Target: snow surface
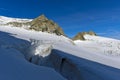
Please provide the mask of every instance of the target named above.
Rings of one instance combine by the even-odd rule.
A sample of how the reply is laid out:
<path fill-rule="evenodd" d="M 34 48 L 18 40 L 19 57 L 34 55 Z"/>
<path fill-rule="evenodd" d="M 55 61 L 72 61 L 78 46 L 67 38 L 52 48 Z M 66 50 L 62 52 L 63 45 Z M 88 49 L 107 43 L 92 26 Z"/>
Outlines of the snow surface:
<path fill-rule="evenodd" d="M 51 56 L 50 58 L 50 62 L 51 60 L 54 66 L 53 67 L 65 77 L 69 80 L 120 80 L 120 69 L 118 69 L 108 66 L 101 64 L 98 63 L 93 61 L 87 60 L 83 58 L 78 57 L 64 52 L 57 50 L 52 50 L 52 52 L 50 56 Z"/>
<path fill-rule="evenodd" d="M 38 80 L 65 80 L 61 75 L 57 73 L 54 69 L 40 66 L 38 66 L 28 62 L 25 58 L 25 56 L 23 55 L 27 48 L 31 45 L 30 42 L 27 41 L 13 36 L 18 36 L 15 34 L 11 34 L 6 32 L 2 32 L 0 29 L 0 80 L 35 80 L 33 79 Z M 1 27 L 2 29 L 5 27 Z"/>
<path fill-rule="evenodd" d="M 38 80 L 66 80 L 63 78 L 57 73 L 52 69 L 51 69 L 44 67 L 34 65 L 26 61 L 23 55 L 18 51 L 14 49 L 8 49 L 0 48 L 0 80 L 35 80 L 33 79 Z"/>
<path fill-rule="evenodd" d="M 101 37 L 95 36 L 85 35 L 86 41 L 82 41 L 78 40 L 74 41 L 78 47 L 82 48 L 80 49 L 86 49 L 84 50 L 88 51 L 92 53 L 103 54 L 107 56 L 116 57 L 120 57 L 120 41 L 118 40 L 112 39 Z"/>
<path fill-rule="evenodd" d="M 120 66 L 119 62 L 120 64 L 119 47 L 119 43 L 120 41 L 118 40 L 107 38 L 95 36 L 86 35 L 86 39 L 91 39 L 86 41 L 74 41 L 74 42 L 68 38 L 67 38 L 63 36 L 58 36 L 54 34 L 52 34 L 40 32 L 31 31 L 23 29 L 24 28 L 10 27 L 4 26 L 3 28 L 1 25 L 0 30 L 1 31 L 8 32 L 14 35 L 11 36 L 14 36 L 18 38 L 26 40 L 30 42 L 32 40 L 38 40 L 42 42 L 43 43 L 45 43 L 53 46 L 53 48 L 70 54 L 83 58 L 93 61 L 106 65 L 111 66 L 117 68 L 119 68 L 120 70 Z M 112 55 L 109 51 L 108 52 L 109 48 L 114 51 L 117 50 L 119 51 L 117 53 L 113 53 L 112 51 Z M 109 47 L 108 43 L 111 43 L 111 41 L 114 42 L 111 45 L 116 47 Z M 93 40 L 90 40 L 92 39 L 93 37 Z"/>
<path fill-rule="evenodd" d="M 60 51 L 62 51 L 68 54 L 76 56 L 80 58 L 87 59 L 87 60 L 99 63 L 116 68 L 120 69 L 120 42 L 119 40 L 107 38 L 103 37 L 86 35 L 84 36 L 86 40 L 87 41 L 83 41 L 79 40 L 73 41 L 70 39 L 66 37 L 62 36 L 58 36 L 54 34 L 51 34 L 43 32 L 38 32 L 30 30 L 27 30 L 21 27 L 21 28 L 16 27 L 4 26 L 0 26 L 0 53 L 1 53 L 0 57 L 1 57 L 0 64 L 2 65 L 0 69 L 2 75 L 0 75 L 2 80 L 27 80 L 40 79 L 40 78 L 44 80 L 64 80 L 64 78 L 56 72 L 53 69 L 39 66 L 33 65 L 40 63 L 38 58 L 42 59 L 40 60 L 41 64 L 40 62 L 41 65 L 43 60 L 44 61 L 48 59 L 47 56 L 50 55 L 52 49 L 56 49 Z M 1 15 L 0 20 L 1 23 L 5 23 L 10 21 L 24 21 L 21 19 L 11 19 L 6 17 L 2 17 Z M 25 60 L 25 58 L 31 62 L 35 64 L 32 64 Z M 6 75 L 6 73 L 9 78 L 5 77 Z M 14 65 L 9 65 L 12 63 Z M 4 68 L 4 65 L 6 69 L 2 69 Z M 78 64 L 79 65 L 80 65 L 79 61 Z M 11 74 L 9 73 L 13 73 L 13 75 Z"/>
<path fill-rule="evenodd" d="M 9 22 L 23 22 L 23 23 L 32 21 L 32 19 L 26 19 L 14 18 L 2 16 L 0 16 L 0 24 L 5 24 Z"/>

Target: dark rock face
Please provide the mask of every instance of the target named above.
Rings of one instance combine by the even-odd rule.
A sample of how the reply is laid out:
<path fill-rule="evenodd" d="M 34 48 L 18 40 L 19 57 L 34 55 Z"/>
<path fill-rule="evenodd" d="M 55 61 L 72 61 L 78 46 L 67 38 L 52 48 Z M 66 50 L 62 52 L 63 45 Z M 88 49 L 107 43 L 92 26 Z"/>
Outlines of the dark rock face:
<path fill-rule="evenodd" d="M 85 40 L 84 35 L 88 34 L 94 36 L 96 36 L 96 33 L 92 31 L 88 31 L 90 32 L 80 32 L 72 39 L 75 40 Z"/>
<path fill-rule="evenodd" d="M 49 33 L 54 33 L 58 35 L 65 35 L 62 29 L 62 28 L 59 27 L 56 23 L 51 20 L 47 19 L 44 15 L 42 15 L 36 18 L 32 21 L 31 20 L 31 25 L 30 29 L 32 29 L 36 31 L 48 32 Z"/>

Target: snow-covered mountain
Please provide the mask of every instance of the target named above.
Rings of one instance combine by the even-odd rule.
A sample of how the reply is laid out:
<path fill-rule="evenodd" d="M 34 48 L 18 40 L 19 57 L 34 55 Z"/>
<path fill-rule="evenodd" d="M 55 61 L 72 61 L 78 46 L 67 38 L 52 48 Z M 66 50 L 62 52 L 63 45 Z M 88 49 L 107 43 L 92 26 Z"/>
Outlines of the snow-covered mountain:
<path fill-rule="evenodd" d="M 9 26 L 14 27 L 14 26 L 19 27 L 26 28 L 24 29 L 29 29 L 30 25 L 30 21 L 31 23 L 32 19 L 26 19 L 14 18 L 2 16 L 0 16 L 0 25 L 3 26 Z"/>
<path fill-rule="evenodd" d="M 40 16 L 34 19 L 26 19 L 12 18 L 8 17 L 0 16 L 0 25 L 3 26 L 4 26 L 19 27 L 27 29 L 32 29 L 32 30 L 45 32 L 52 33 L 59 35 L 64 35 L 65 37 L 65 35 L 61 27 L 59 27 L 59 25 L 54 22 L 53 21 L 48 19 L 45 15 L 40 15 Z"/>
<path fill-rule="evenodd" d="M 32 21 L 32 19 L 26 19 L 14 18 L 2 16 L 0 16 L 0 24 L 6 24 L 10 22 L 18 22 L 23 23 Z"/>
<path fill-rule="evenodd" d="M 73 80 L 102 80 L 119 80 L 120 73 L 119 68 L 120 70 L 120 42 L 119 40 L 102 37 L 89 35 L 84 35 L 85 41 L 77 40 L 74 41 L 62 35 L 60 36 L 57 35 L 39 31 L 28 30 L 20 27 L 13 27 L 6 25 L 1 25 L 0 28 L 0 60 L 0 65 L 2 65 L 2 67 L 0 67 L 0 79 L 3 80 L 31 80 L 35 79 L 37 80 L 41 79 L 46 80 L 66 80 L 64 79 Z M 4 17 L 0 17 L 2 19 L 0 20 L 2 24 L 5 23 L 16 20 L 19 22 L 21 22 L 24 20 L 28 22 L 32 20 L 23 19 L 17 19 Z M 84 61 L 81 64 L 81 58 L 87 60 L 85 64 Z M 54 51 L 52 53 L 52 50 L 58 50 L 58 52 Z M 60 74 L 61 74 L 66 78 L 63 78 Z M 107 77 L 102 75 L 106 75 L 110 77 Z M 9 74 L 12 72 L 13 75 Z M 6 75 L 10 78 L 5 77 Z M 45 67 L 40 67 L 42 66 L 47 66 Z M 115 70 L 110 68 L 115 68 Z M 105 69 L 104 71 L 100 69 Z M 60 73 L 59 75 L 56 71 Z M 91 62 L 95 62 L 96 63 L 91 63 Z M 33 63 L 35 64 L 30 64 Z M 35 66 L 38 65 L 40 66 Z M 95 68 L 92 67 L 94 66 Z M 87 74 L 87 79 L 86 77 Z"/>

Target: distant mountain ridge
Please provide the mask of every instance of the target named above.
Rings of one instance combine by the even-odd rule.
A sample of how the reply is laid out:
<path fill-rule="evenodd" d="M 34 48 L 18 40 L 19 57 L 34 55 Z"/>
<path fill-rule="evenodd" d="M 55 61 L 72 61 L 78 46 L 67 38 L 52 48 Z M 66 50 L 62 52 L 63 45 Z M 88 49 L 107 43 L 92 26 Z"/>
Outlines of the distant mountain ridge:
<path fill-rule="evenodd" d="M 8 17 L 0 16 L 0 26 L 5 26 L 18 27 L 22 27 L 29 30 L 41 31 L 44 32 L 53 33 L 57 35 L 61 35 L 66 36 L 66 35 L 63 30 L 58 24 L 51 20 L 49 20 L 44 14 L 42 15 L 41 15 L 38 17 L 34 19 L 27 19 L 13 18 Z M 74 38 L 71 39 L 76 40 L 85 40 L 84 36 L 85 34 L 94 35 L 95 37 L 96 33 L 92 31 L 88 32 L 81 32 L 77 34 Z"/>

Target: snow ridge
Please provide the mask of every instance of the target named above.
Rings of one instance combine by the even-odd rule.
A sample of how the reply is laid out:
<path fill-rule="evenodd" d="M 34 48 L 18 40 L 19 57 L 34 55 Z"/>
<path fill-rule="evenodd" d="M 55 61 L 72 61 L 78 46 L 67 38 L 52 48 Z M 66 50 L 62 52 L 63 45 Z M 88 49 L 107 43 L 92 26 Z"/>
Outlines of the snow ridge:
<path fill-rule="evenodd" d="M 23 23 L 28 22 L 32 21 L 32 19 L 26 19 L 14 18 L 2 16 L 0 16 L 0 24 L 5 24 L 9 22 L 25 22 Z"/>

